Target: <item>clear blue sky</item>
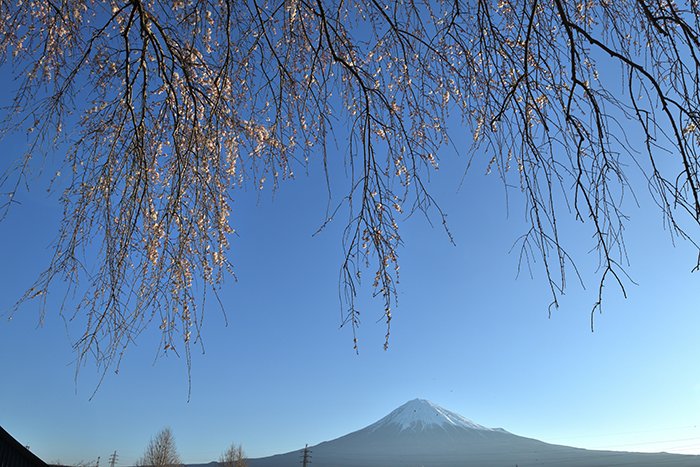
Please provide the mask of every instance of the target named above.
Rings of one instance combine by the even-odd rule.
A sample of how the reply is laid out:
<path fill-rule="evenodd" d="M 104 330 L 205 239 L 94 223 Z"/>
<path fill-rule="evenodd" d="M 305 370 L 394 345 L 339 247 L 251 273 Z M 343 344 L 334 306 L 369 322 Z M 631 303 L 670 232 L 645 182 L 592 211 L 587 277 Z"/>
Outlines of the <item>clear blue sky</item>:
<path fill-rule="evenodd" d="M 561 307 L 548 318 L 549 297 L 539 269 L 516 280 L 517 254 L 508 252 L 525 227 L 517 193 L 512 193 L 508 211 L 498 177 L 484 175 L 484 164 L 477 161 L 459 189 L 464 162 L 446 151 L 430 186 L 446 213 L 457 245 L 453 247 L 439 228 L 433 228 L 418 215 L 402 225 L 400 302 L 394 316 L 390 349 L 384 352 L 380 302 L 363 297 L 359 355 L 354 354 L 350 329 L 339 329 L 338 275 L 341 258 L 341 221 L 312 238 L 323 219 L 327 198 L 319 164 L 272 192 L 237 191 L 232 220 L 239 235 L 232 240 L 231 256 L 239 281 L 227 280 L 222 297 L 230 322 L 227 328 L 217 307 L 210 307 L 204 323 L 205 354 L 195 350 L 192 367 L 192 394 L 189 403 L 185 362 L 173 356 L 156 360 L 158 332 L 143 335 L 127 354 L 118 375 L 109 373 L 94 398 L 89 400 L 98 378 L 92 366 L 82 368 L 76 381 L 71 343 L 81 330 L 62 321 L 54 310 L 61 296 L 52 297 L 44 326 L 38 327 L 38 304 L 24 305 L 11 321 L 0 320 L 0 425 L 46 461 L 78 462 L 118 452 L 121 465 L 130 465 L 141 455 L 150 437 L 166 425 L 173 429 L 184 462 L 214 461 L 231 442 L 240 443 L 252 457 L 284 452 L 340 436 L 370 424 L 410 398 L 426 398 L 484 425 L 502 427 L 516 434 L 579 447 L 700 454 L 700 371 L 700 315 L 697 311 L 698 276 L 690 273 L 696 257 L 683 243 L 673 247 L 648 196 L 640 189 L 640 207 L 627 206 L 631 220 L 627 234 L 631 276 L 639 285 L 628 284 L 629 298 L 625 301 L 615 287 L 608 287 L 602 315 L 596 317 L 596 332 L 589 331 L 589 312 L 595 297 L 594 255 L 587 255 L 592 240 L 579 229 L 564 228 L 587 284 L 584 291 L 572 278 Z M 0 227 L 0 310 L 5 313 L 47 263 L 61 210 L 57 196 L 46 194 L 44 177 L 38 176 L 30 192 L 20 191 L 17 205 Z M 21 152 L 22 137 L 3 142 L 4 164 Z M 340 158 L 344 148 L 330 152 Z"/>

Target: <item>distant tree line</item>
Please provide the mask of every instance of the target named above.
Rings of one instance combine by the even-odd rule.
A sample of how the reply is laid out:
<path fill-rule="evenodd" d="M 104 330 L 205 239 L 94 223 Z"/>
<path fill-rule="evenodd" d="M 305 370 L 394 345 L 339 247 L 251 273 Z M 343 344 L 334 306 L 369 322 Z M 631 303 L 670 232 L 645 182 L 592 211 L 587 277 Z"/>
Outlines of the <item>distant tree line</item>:
<path fill-rule="evenodd" d="M 168 426 L 159 432 L 152 438 L 147 446 L 143 455 L 137 462 L 137 467 L 177 467 L 185 465 L 182 462 L 176 447 L 175 440 L 172 430 Z M 219 459 L 219 465 L 225 467 L 246 467 L 247 465 L 244 452 L 242 446 L 232 443 L 221 455 Z"/>

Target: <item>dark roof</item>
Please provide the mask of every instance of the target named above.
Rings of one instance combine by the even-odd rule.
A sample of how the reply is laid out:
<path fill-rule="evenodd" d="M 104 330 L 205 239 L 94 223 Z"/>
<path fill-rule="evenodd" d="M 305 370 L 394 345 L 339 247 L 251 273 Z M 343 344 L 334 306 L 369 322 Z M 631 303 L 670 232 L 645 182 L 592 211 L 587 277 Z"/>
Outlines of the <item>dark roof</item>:
<path fill-rule="evenodd" d="M 45 467 L 48 465 L 20 443 L 0 426 L 0 467 Z"/>

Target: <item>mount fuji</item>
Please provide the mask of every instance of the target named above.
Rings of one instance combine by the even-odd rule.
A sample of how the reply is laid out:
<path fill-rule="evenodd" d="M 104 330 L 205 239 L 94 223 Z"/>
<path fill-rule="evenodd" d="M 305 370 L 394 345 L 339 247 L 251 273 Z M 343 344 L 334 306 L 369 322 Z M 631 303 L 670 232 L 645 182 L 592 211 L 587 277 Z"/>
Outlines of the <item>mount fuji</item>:
<path fill-rule="evenodd" d="M 382 419 L 364 428 L 333 440 L 311 446 L 311 466 L 322 467 L 497 467 L 565 466 L 569 467 L 636 466 L 700 466 L 700 456 L 693 456 L 661 453 L 655 454 L 588 450 L 551 444 L 513 434 L 503 429 L 482 426 L 426 400 L 415 399 L 401 406 Z M 302 454 L 300 450 L 264 458 L 248 459 L 249 467 L 299 467 Z"/>

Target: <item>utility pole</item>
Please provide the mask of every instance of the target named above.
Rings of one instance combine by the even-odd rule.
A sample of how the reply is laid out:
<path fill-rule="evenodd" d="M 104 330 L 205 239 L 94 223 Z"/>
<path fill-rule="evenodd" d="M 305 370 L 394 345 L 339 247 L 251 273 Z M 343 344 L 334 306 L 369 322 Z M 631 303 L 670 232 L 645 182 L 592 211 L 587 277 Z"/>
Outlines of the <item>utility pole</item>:
<path fill-rule="evenodd" d="M 302 467 L 307 467 L 311 462 L 311 451 L 308 447 L 308 443 L 304 449 L 302 455 L 302 460 L 299 462 L 304 466 Z"/>
<path fill-rule="evenodd" d="M 118 457 L 116 449 L 110 456 L 109 461 L 109 463 L 110 467 L 115 467 L 117 459 Z"/>

